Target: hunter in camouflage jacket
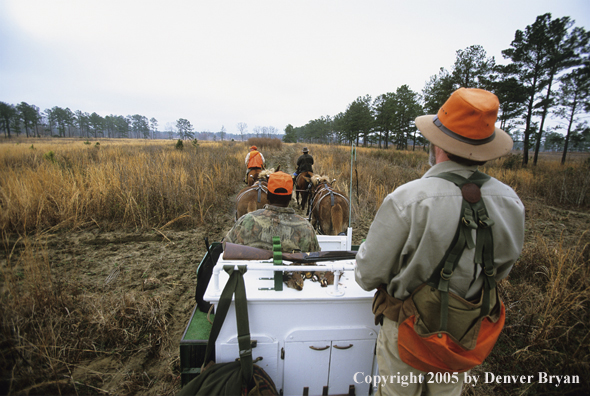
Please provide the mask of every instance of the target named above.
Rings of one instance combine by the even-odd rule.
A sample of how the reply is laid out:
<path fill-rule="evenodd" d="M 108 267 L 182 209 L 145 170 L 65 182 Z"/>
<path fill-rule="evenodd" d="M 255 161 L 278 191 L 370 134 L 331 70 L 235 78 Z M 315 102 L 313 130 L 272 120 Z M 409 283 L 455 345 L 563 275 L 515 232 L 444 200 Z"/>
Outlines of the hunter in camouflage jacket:
<path fill-rule="evenodd" d="M 272 250 L 272 240 L 273 236 L 280 236 L 282 252 L 309 252 L 320 251 L 319 244 L 314 230 L 311 224 L 304 218 L 296 214 L 292 208 L 275 206 L 266 204 L 263 209 L 248 213 L 241 217 L 225 237 L 224 241 L 268 250 Z"/>

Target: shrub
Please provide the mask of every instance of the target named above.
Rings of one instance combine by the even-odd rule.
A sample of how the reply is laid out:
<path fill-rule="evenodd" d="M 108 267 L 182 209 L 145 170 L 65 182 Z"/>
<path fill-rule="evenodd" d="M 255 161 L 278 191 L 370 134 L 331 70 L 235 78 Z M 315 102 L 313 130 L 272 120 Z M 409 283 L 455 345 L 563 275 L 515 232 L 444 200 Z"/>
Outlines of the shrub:
<path fill-rule="evenodd" d="M 517 169 L 522 167 L 522 154 L 511 154 L 506 157 L 501 165 L 503 169 Z"/>
<path fill-rule="evenodd" d="M 250 146 L 255 145 L 259 149 L 273 149 L 280 150 L 282 146 L 282 141 L 277 138 L 249 138 L 246 145 Z"/>
<path fill-rule="evenodd" d="M 55 157 L 55 153 L 52 151 L 48 151 L 50 152 L 45 153 L 43 157 L 44 159 L 49 161 L 55 163 L 56 159 Z"/>

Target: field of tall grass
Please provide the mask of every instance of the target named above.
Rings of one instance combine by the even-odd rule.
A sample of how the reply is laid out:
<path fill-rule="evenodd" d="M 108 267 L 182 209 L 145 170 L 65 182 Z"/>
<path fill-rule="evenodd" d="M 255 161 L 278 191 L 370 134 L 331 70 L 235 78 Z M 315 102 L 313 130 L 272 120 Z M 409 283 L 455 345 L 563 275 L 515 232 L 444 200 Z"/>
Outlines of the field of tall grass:
<path fill-rule="evenodd" d="M 9 232 L 29 233 L 59 228 L 74 229 L 94 222 L 103 227 L 129 227 L 140 228 L 161 227 L 175 220 L 181 227 L 205 223 L 212 215 L 211 209 L 222 202 L 233 192 L 234 184 L 227 181 L 236 179 L 241 171 L 242 144 L 200 143 L 198 148 L 186 143 L 181 151 L 171 142 L 100 141 L 89 145 L 77 141 L 69 144 L 41 143 L 26 145 L 0 144 L 0 208 L 0 229 Z"/>
<path fill-rule="evenodd" d="M 29 144 L 0 144 L 0 230 L 7 232 L 38 232 L 57 228 L 74 229 L 92 223 L 107 227 L 125 227 L 146 228 L 166 226 L 170 221 L 182 226 L 204 224 L 212 214 L 211 209 L 226 201 L 235 190 L 235 183 L 241 176 L 245 146 L 254 143 L 222 142 L 202 142 L 197 146 L 186 143 L 181 151 L 171 141 L 103 141 L 86 144 L 78 139 L 68 143 L 62 140 Z M 386 195 L 398 186 L 421 176 L 428 168 L 425 151 L 411 152 L 358 148 L 355 156 L 348 147 L 312 145 L 316 163 L 315 172 L 336 178 L 336 187 L 345 192 L 350 192 L 352 158 L 352 186 L 355 215 L 360 216 L 374 213 Z M 583 210 L 590 208 L 590 162 L 578 161 L 562 167 L 557 161 L 541 162 L 536 166 L 521 167 L 518 154 L 487 163 L 484 171 L 512 186 L 521 196 L 533 198 L 546 205 Z M 280 147 L 264 147 L 274 152 Z M 285 162 L 294 161 L 285 157 Z"/>
<path fill-rule="evenodd" d="M 0 275 L 0 350 L 0 390 L 12 394 L 34 394 L 76 389 L 77 394 L 104 393 L 91 387 L 77 388 L 70 369 L 86 359 L 107 353 L 124 354 L 143 349 L 156 357 L 165 346 L 178 341 L 167 335 L 169 317 L 161 307 L 166 301 L 146 294 L 125 293 L 121 296 L 107 293 L 92 296 L 56 275 L 43 242 L 44 234 L 78 232 L 91 227 L 103 231 L 122 229 L 135 230 L 187 229 L 206 226 L 230 206 L 232 197 L 243 185 L 244 157 L 250 144 L 256 144 L 268 160 L 287 172 L 300 154 L 302 145 L 255 142 L 185 142 L 180 150 L 175 141 L 140 141 L 104 140 L 88 142 L 62 139 L 0 142 L 0 228 L 4 253 Z M 507 309 L 507 325 L 491 357 L 473 373 L 493 372 L 526 375 L 544 372 L 553 375 L 578 375 L 582 383 L 564 388 L 545 383 L 522 387 L 494 384 L 485 389 L 465 389 L 463 394 L 586 394 L 590 373 L 590 234 L 590 162 L 584 158 L 561 166 L 558 161 L 540 161 L 537 166 L 521 167 L 518 153 L 486 164 L 482 170 L 515 188 L 527 208 L 526 244 L 509 278 L 499 284 Z M 419 177 L 428 169 L 426 152 L 358 148 L 353 155 L 349 147 L 308 145 L 315 160 L 314 171 L 336 179 L 335 187 L 348 195 L 352 184 L 353 235 L 357 241 L 364 238 L 375 213 L 386 195 L 402 184 Z M 150 388 L 151 380 L 143 378 L 126 378 L 119 393 L 130 394 Z M 174 382 L 170 373 L 158 380 Z"/>
<path fill-rule="evenodd" d="M 336 185 L 339 189 L 348 193 L 350 189 L 352 163 L 352 200 L 357 206 L 353 208 L 357 216 L 374 215 L 386 195 L 402 184 L 420 177 L 429 169 L 427 152 L 421 151 L 409 151 L 383 150 L 359 147 L 355 156 L 349 147 L 319 146 L 310 147 L 319 164 L 313 170 L 318 173 L 325 174 L 336 179 Z M 521 167 L 522 155 L 513 154 L 487 163 L 480 170 L 512 186 L 520 196 L 547 205 L 563 208 L 586 211 L 590 208 L 590 155 L 561 167 L 559 160 L 541 161 L 535 166 Z"/>

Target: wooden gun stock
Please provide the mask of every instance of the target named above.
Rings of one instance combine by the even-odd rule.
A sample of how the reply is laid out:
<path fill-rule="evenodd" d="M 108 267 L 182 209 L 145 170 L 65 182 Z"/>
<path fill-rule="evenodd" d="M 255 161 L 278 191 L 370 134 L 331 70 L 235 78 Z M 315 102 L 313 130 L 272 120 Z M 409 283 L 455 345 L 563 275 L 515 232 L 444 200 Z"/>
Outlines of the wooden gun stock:
<path fill-rule="evenodd" d="M 349 259 L 355 259 L 357 251 L 321 251 L 320 252 L 300 253 L 282 253 L 282 258 L 285 260 L 300 263 L 313 263 L 323 261 L 332 261 Z M 224 245 L 223 260 L 268 260 L 273 258 L 273 252 L 269 250 L 261 249 L 248 246 L 230 243 L 225 242 Z"/>

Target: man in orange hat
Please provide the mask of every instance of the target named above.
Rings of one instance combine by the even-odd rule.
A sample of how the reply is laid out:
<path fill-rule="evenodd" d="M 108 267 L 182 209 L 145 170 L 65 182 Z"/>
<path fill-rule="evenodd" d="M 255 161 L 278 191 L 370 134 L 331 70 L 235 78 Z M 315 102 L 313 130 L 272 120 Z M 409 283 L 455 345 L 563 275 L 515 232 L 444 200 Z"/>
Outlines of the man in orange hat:
<path fill-rule="evenodd" d="M 254 145 L 250 147 L 250 150 L 245 159 L 245 162 L 247 169 L 245 180 L 247 184 L 247 181 L 249 172 L 254 169 L 264 169 L 265 160 L 262 154 L 258 150 L 257 152 L 257 147 Z"/>
<path fill-rule="evenodd" d="M 272 250 L 273 244 L 272 239 L 275 235 L 280 237 L 283 252 L 309 252 L 320 251 L 319 244 L 314 230 L 309 221 L 295 213 L 294 209 L 288 207 L 292 194 L 293 185 L 291 176 L 283 172 L 279 171 L 273 173 L 269 176 L 267 198 L 269 202 L 263 209 L 248 213 L 242 216 L 228 233 L 223 241 L 245 245 L 263 249 Z"/>
<path fill-rule="evenodd" d="M 496 95 L 485 90 L 462 88 L 455 91 L 435 115 L 419 116 L 415 121 L 417 128 L 431 143 L 432 167 L 420 178 L 397 188 L 385 198 L 357 255 L 356 281 L 365 290 L 378 289 L 372 310 L 382 325 L 378 338 L 376 351 L 380 377 L 388 379 L 380 384 L 377 395 L 420 395 L 425 387 L 428 394 L 460 395 L 467 368 L 443 370 L 420 370 L 424 365 L 437 365 L 435 354 L 426 349 L 418 351 L 425 339 L 411 337 L 419 325 L 425 325 L 424 334 L 432 334 L 432 340 L 440 343 L 448 338 L 453 324 L 448 309 L 443 315 L 443 300 L 451 296 L 451 305 L 458 301 L 476 305 L 482 295 L 494 296 L 493 311 L 481 308 L 481 318 L 500 325 L 498 335 L 504 322 L 492 318 L 492 314 L 500 317 L 504 311 L 503 304 L 497 302 L 495 283 L 506 277 L 519 256 L 523 246 L 525 210 L 521 201 L 513 189 L 497 180 L 477 171 L 478 166 L 509 153 L 513 143 L 509 135 L 495 126 L 499 105 Z M 407 319 L 406 307 L 421 305 L 416 297 L 420 293 L 431 293 L 440 297 L 437 304 L 413 318 Z M 429 371 L 446 372 L 441 381 L 429 383 Z M 394 380 L 402 375 L 418 379 L 407 384 Z M 474 204 L 485 210 L 470 211 Z M 450 251 L 453 246 L 461 246 L 457 251 Z M 486 307 L 493 307 L 489 299 Z M 433 285 L 427 288 L 419 288 L 423 285 Z"/>

